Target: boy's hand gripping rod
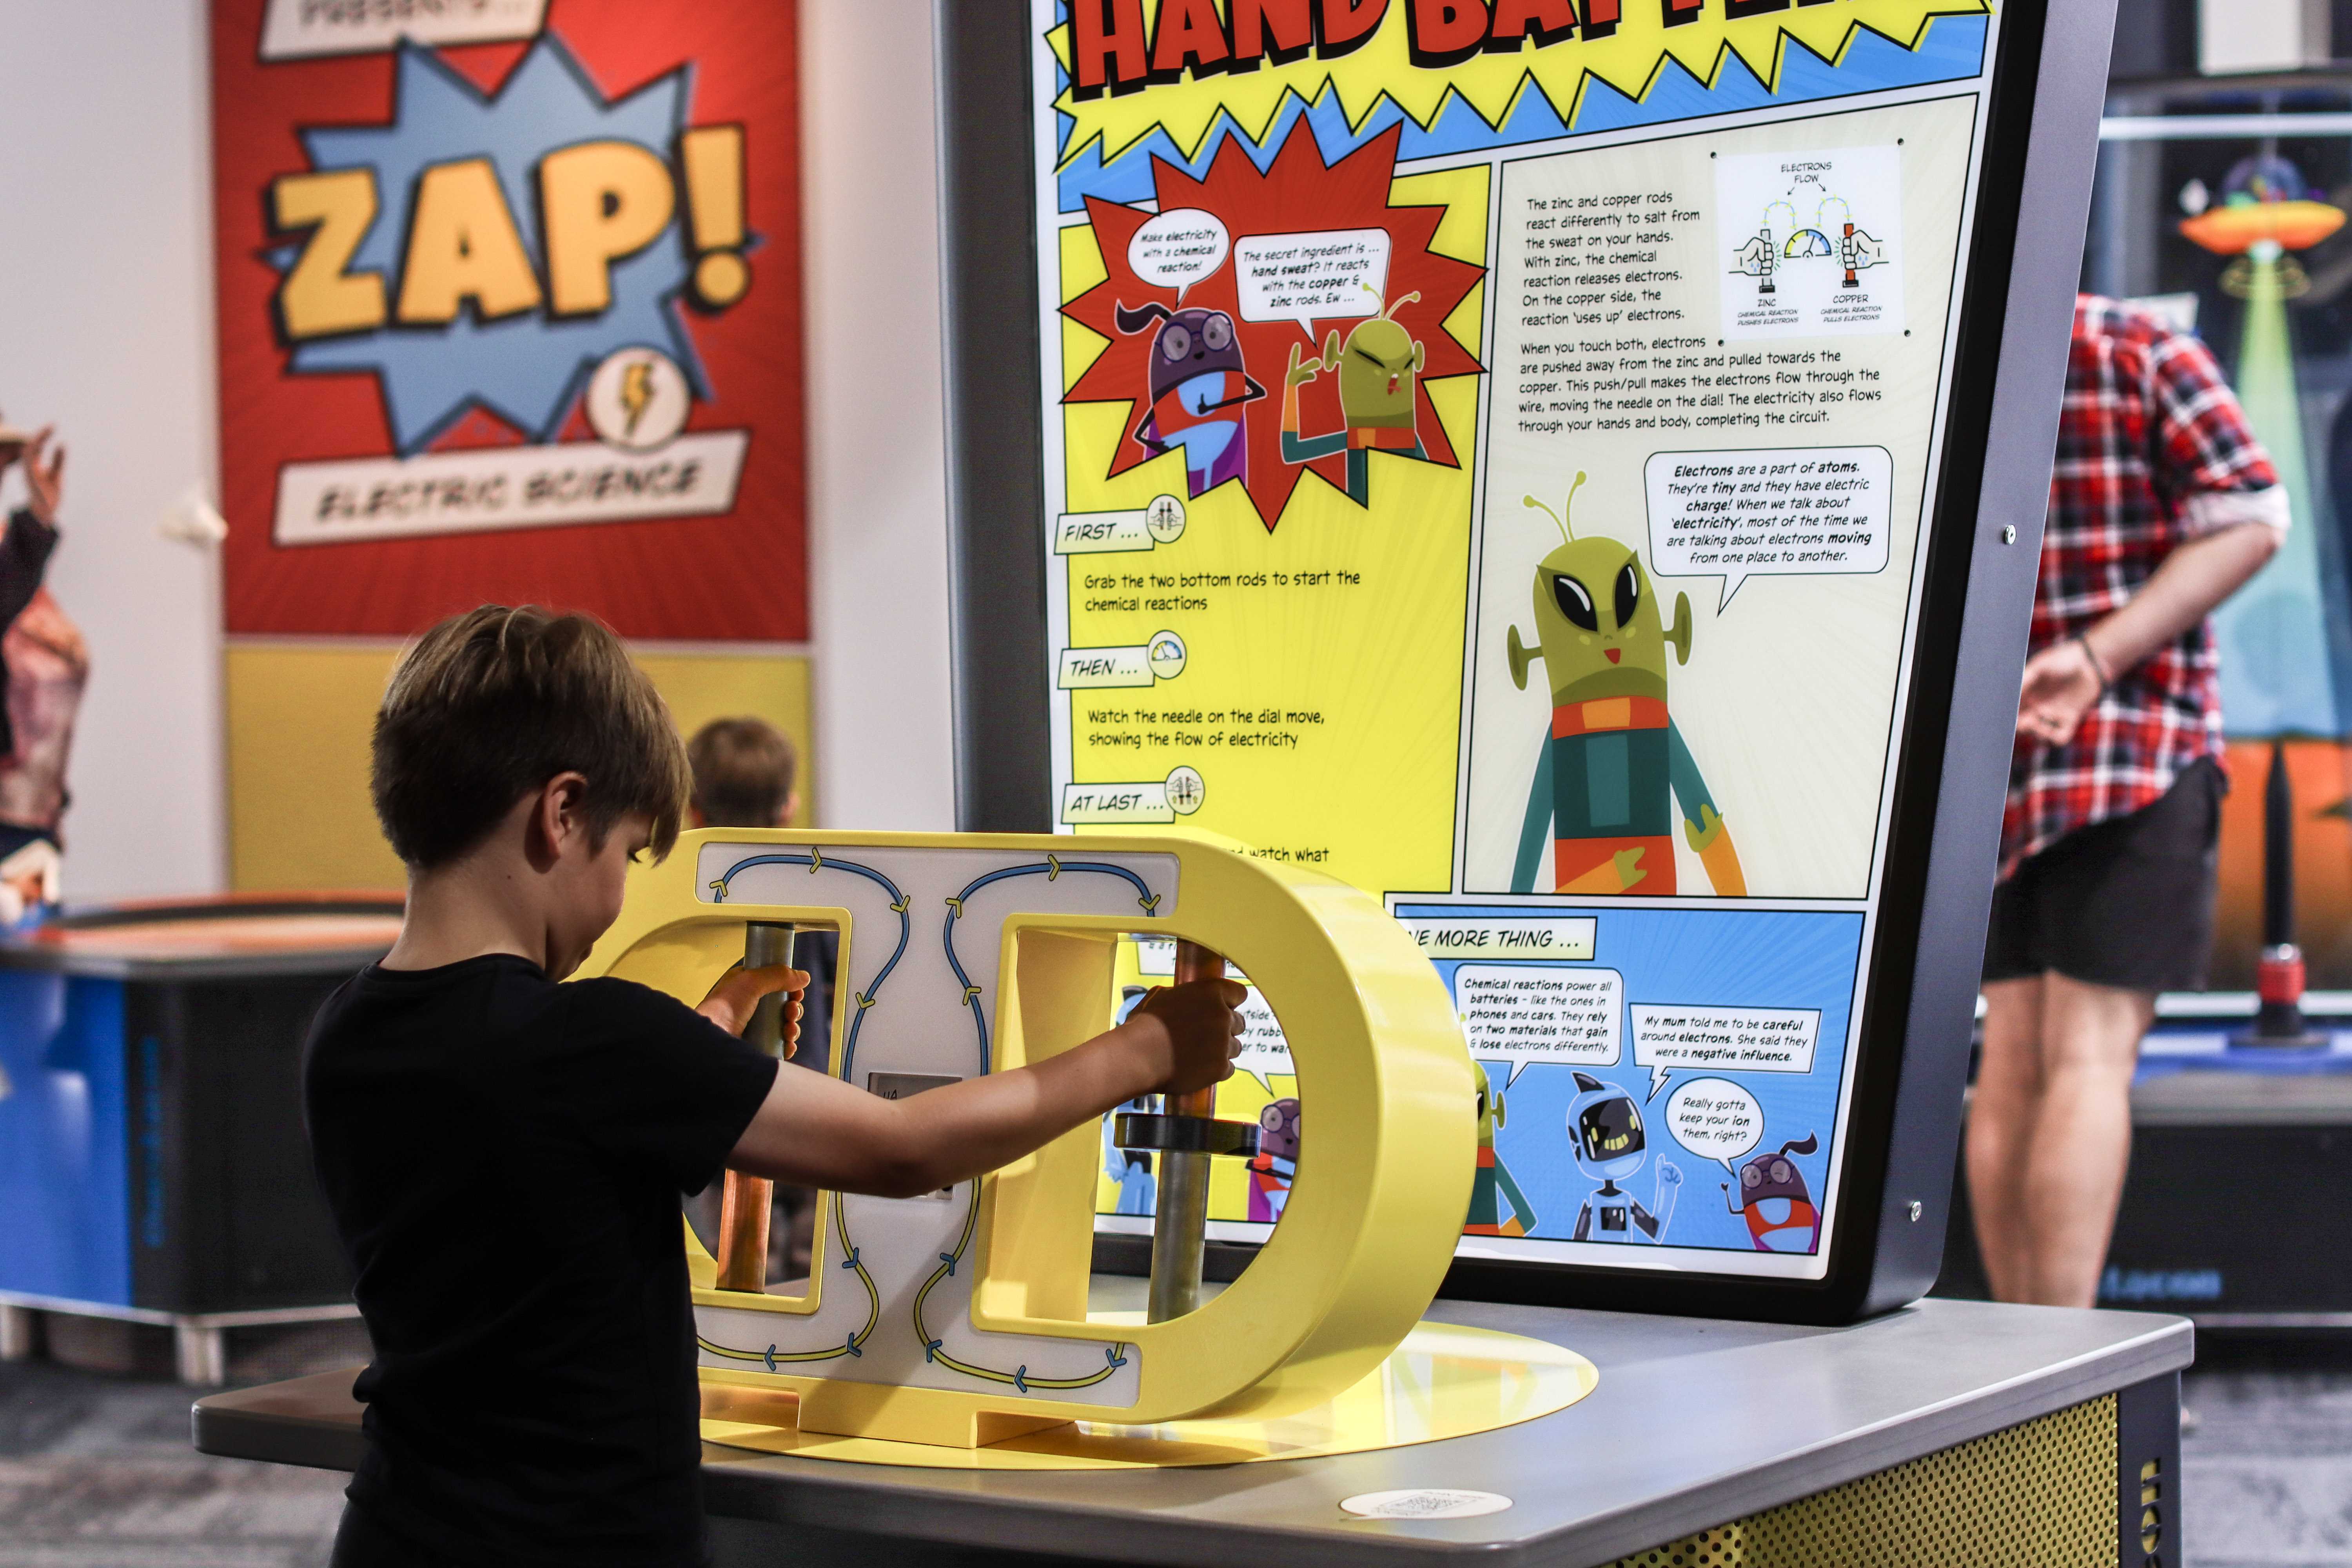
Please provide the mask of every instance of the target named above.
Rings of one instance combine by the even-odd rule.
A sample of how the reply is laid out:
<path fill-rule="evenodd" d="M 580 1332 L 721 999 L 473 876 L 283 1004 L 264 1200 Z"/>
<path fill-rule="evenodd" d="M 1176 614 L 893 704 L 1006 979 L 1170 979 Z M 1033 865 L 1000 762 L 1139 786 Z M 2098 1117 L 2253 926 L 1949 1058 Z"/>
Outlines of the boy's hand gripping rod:
<path fill-rule="evenodd" d="M 1258 1152 L 1258 1125 L 1213 1120 L 1214 1085 L 1192 1093 L 1169 1097 L 1165 1114 L 1122 1113 L 1115 1120 L 1114 1141 L 1119 1147 L 1158 1150 L 1158 1172 L 1147 1321 L 1157 1323 L 1191 1312 L 1199 1306 L 1210 1186 L 1210 1158 L 1218 1155 L 1250 1156 Z M 1225 976 L 1223 956 L 1181 938 L 1177 943 L 1172 980 L 1178 985 Z"/>
<path fill-rule="evenodd" d="M 755 1292 L 765 1291 L 773 1183 L 730 1169 L 724 1174 L 716 1282 L 718 1289 Z M 754 922 L 746 923 L 743 967 L 750 969 L 793 964 L 795 927 L 786 923 Z M 743 1034 L 744 1040 L 772 1056 L 783 1057 L 783 1006 L 791 993 L 778 992 L 761 998 Z"/>
<path fill-rule="evenodd" d="M 1171 1099 L 1166 1114 L 1120 1114 L 1114 1134 L 1119 1146 L 1158 1151 L 1159 1168 L 1149 1305 L 1149 1321 L 1161 1322 L 1193 1312 L 1199 1304 L 1209 1193 L 1210 1158 L 1218 1155 L 1250 1156 L 1257 1152 L 1259 1128 L 1255 1124 L 1213 1120 L 1214 1086 Z M 727 1291 L 764 1291 L 772 1183 L 730 1170 L 723 1187 L 717 1287 Z M 745 967 L 793 964 L 794 928 L 787 924 L 747 922 Z M 743 1036 L 770 1055 L 782 1055 L 782 992 L 761 999 Z M 1179 940 L 1172 979 L 1178 984 L 1224 976 L 1225 960 L 1204 946 Z"/>

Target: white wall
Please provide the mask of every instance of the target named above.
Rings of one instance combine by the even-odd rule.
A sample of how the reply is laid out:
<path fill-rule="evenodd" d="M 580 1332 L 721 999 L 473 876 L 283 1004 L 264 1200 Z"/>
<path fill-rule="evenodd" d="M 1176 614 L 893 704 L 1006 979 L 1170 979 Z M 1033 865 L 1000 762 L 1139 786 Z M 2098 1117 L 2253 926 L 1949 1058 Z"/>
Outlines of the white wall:
<path fill-rule="evenodd" d="M 193 480 L 216 495 L 205 21 L 203 0 L 0 0 L 0 410 L 14 421 L 57 422 L 71 447 L 64 529 L 51 586 L 90 639 L 95 666 L 73 762 L 68 893 L 75 900 L 214 890 L 226 882 L 217 566 L 194 547 L 156 538 L 156 522 Z M 804 0 L 802 7 L 817 796 L 828 826 L 946 830 L 953 816 L 934 128 L 929 93 L 929 0 Z"/>
<path fill-rule="evenodd" d="M 2330 57 L 2328 0 L 2199 0 L 2200 69 L 2209 75 L 2292 70 L 2309 65 L 2325 65 Z M 2130 24 L 2133 0 L 2124 0 L 2117 19 L 2118 28 Z"/>
<path fill-rule="evenodd" d="M 954 827 L 935 130 L 930 100 L 932 19 L 929 0 L 802 0 L 801 19 L 807 262 L 810 486 L 813 544 L 817 798 L 824 826 L 938 831 Z"/>
<path fill-rule="evenodd" d="M 0 0 L 0 408 L 13 423 L 56 423 L 71 450 L 50 587 L 89 640 L 94 663 L 72 764 L 66 891 L 72 900 L 209 891 L 225 883 L 225 830 L 216 564 L 194 546 L 156 538 L 157 521 L 193 480 L 216 494 L 204 5 L 200 0 Z M 5 504 L 22 493 L 11 475 Z"/>

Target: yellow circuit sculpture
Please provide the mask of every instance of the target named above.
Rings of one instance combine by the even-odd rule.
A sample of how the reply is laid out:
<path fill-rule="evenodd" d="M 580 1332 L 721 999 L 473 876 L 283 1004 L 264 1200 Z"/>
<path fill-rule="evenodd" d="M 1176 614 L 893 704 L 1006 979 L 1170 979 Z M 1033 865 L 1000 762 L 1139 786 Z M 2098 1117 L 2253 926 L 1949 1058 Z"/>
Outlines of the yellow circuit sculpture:
<path fill-rule="evenodd" d="M 1050 1057 L 1110 1027 L 1115 946 L 1122 933 L 1180 937 L 1223 954 L 1246 973 L 1281 1020 L 1315 1124 L 1281 1225 L 1241 1280 L 1187 1315 L 1140 1324 L 1089 1322 L 1087 1301 L 1100 1131 L 1087 1124 L 1012 1166 L 942 1193 L 904 1201 L 826 1194 L 804 1295 L 717 1289 L 717 1265 L 688 1235 L 703 1381 L 797 1396 L 801 1429 L 968 1448 L 1077 1419 L 1144 1425 L 1189 1416 L 1277 1416 L 1330 1401 L 1379 1367 L 1433 1297 L 1464 1219 L 1475 1164 L 1476 1085 L 1447 992 L 1412 938 L 1363 893 L 1317 873 L 1250 858 L 1222 842 L 1171 836 L 919 835 L 724 829 L 688 833 L 663 864 L 634 870 L 622 915 L 581 971 L 635 979 L 693 1003 L 744 953 L 747 922 L 838 930 L 832 1062 L 854 1084 L 898 1093 Z"/>

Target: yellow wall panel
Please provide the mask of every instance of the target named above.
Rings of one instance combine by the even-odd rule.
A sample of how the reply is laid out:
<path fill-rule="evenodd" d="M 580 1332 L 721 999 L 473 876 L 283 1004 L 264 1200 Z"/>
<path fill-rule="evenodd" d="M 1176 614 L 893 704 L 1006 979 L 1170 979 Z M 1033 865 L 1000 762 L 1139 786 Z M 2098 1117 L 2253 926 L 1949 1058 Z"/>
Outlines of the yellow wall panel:
<path fill-rule="evenodd" d="M 226 673 L 232 886 L 238 890 L 400 887 L 403 870 L 381 837 L 367 793 L 371 723 L 399 648 L 392 643 L 234 643 L 227 651 Z M 792 737 L 801 755 L 802 821 L 810 821 L 810 666 L 803 656 L 651 651 L 637 655 L 686 735 L 715 717 L 751 715 L 765 718 Z"/>

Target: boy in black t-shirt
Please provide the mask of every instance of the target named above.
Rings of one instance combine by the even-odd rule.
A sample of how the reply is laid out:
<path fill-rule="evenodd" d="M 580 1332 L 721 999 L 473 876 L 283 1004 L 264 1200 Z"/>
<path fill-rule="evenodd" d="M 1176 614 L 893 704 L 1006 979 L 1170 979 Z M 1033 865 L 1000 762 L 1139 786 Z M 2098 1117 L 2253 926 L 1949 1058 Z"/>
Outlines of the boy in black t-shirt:
<path fill-rule="evenodd" d="M 736 1039 L 760 997 L 806 984 L 792 968 L 730 972 L 698 1009 L 617 978 L 562 985 L 619 913 L 627 863 L 674 843 L 688 792 L 687 760 L 660 699 L 610 632 L 585 617 L 488 606 L 435 627 L 400 663 L 375 723 L 372 787 L 381 824 L 410 871 L 406 920 L 392 953 L 338 990 L 319 1013 L 305 1050 L 305 1100 L 318 1174 L 352 1265 L 375 1358 L 357 1381 L 370 1449 L 351 1486 L 333 1568 L 433 1563 L 502 1568 L 693 1568 L 703 1562 L 695 1347 L 677 1201 L 730 1166 L 783 1182 L 898 1197 L 928 1192 L 1003 1165 L 1141 1092 L 1187 1092 L 1228 1077 L 1241 1027 L 1239 984 L 1216 980 L 1157 991 L 1116 1030 L 1048 1061 L 888 1102 L 818 1073 L 788 1073 Z"/>

